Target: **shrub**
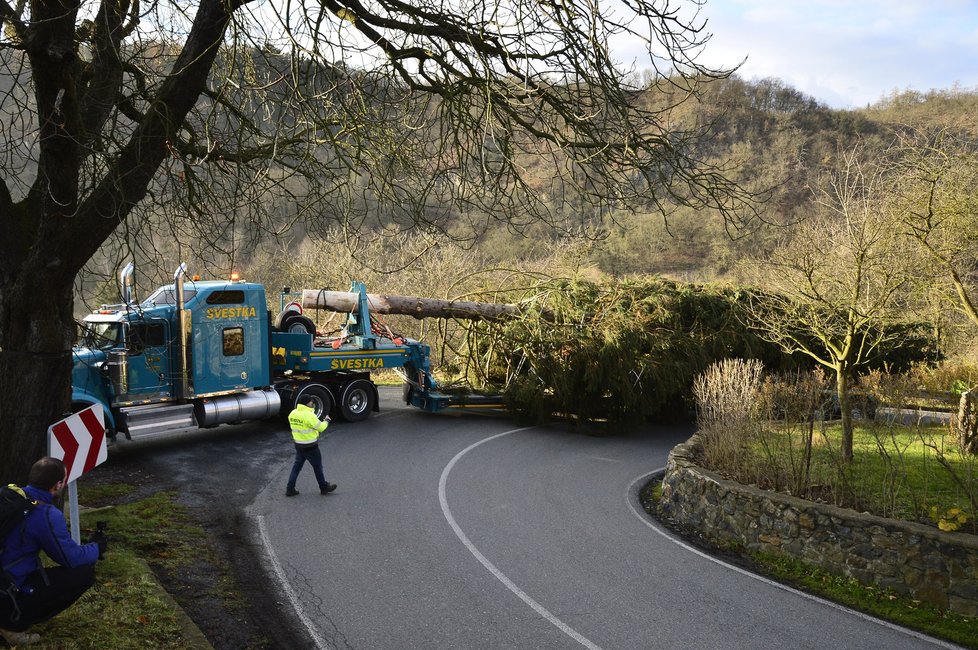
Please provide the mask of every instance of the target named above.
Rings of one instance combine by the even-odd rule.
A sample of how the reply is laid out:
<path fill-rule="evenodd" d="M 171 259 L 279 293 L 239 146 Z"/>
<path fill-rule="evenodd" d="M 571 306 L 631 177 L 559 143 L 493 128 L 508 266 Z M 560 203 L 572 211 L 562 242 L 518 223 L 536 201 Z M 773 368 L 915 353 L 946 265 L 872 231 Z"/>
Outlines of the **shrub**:
<path fill-rule="evenodd" d="M 715 363 L 695 379 L 693 389 L 696 401 L 697 422 L 703 441 L 705 460 L 711 467 L 729 469 L 739 467 L 743 455 L 746 451 L 756 417 L 763 367 L 758 360 L 727 359 Z"/>

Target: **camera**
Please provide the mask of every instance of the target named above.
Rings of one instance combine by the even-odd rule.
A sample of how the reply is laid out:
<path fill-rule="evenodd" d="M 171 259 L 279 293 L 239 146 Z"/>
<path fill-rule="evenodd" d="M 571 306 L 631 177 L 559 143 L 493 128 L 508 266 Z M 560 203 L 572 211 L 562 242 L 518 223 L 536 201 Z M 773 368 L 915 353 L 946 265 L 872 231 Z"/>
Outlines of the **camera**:
<path fill-rule="evenodd" d="M 96 529 L 90 541 L 98 544 L 99 550 L 99 559 L 103 559 L 108 540 L 108 539 L 105 533 L 108 527 L 108 522 L 103 520 L 98 520 L 96 523 Z"/>

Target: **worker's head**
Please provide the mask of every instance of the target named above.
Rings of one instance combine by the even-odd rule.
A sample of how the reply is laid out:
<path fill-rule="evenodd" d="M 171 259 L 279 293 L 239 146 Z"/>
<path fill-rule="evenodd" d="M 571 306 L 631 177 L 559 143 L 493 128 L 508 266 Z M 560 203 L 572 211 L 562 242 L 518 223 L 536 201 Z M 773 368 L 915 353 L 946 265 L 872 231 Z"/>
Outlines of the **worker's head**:
<path fill-rule="evenodd" d="M 62 460 L 47 456 L 36 461 L 29 472 L 28 479 L 29 484 L 43 490 L 51 491 L 53 493 L 59 492 L 63 487 L 66 482 L 67 474 L 66 467 Z"/>
<path fill-rule="evenodd" d="M 301 401 L 302 404 L 306 406 L 315 410 L 317 402 L 313 397 L 304 397 Z"/>

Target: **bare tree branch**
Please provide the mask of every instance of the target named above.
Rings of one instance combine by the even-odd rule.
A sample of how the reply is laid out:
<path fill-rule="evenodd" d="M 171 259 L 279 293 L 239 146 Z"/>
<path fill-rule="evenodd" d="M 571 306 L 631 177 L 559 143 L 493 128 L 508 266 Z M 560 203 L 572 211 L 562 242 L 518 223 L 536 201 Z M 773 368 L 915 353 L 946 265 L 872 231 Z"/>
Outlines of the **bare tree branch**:
<path fill-rule="evenodd" d="M 469 243 L 499 223 L 519 232 L 543 222 L 566 231 L 588 230 L 593 215 L 619 210 L 668 212 L 678 206 L 711 208 L 735 223 L 752 215 L 751 196 L 700 153 L 701 129 L 677 129 L 674 114 L 702 83 L 730 73 L 697 64 L 697 55 L 710 37 L 698 13 L 701 0 L 679 3 L 638 0 L 606 6 L 586 2 L 341 0 L 258 3 L 241 0 L 200 0 L 196 3 L 126 0 L 33 2 L 0 0 L 5 39 L 0 40 L 0 110 L 9 126 L 0 157 L 0 382 L 64 387 L 55 394 L 25 399 L 12 392 L 0 396 L 0 473 L 13 477 L 41 446 L 39 432 L 70 405 L 67 387 L 73 334 L 72 289 L 77 273 L 101 251 L 105 259 L 194 257 L 204 263 L 232 264 L 267 239 L 297 227 L 304 232 L 341 232 L 348 242 L 371 233 L 419 232 Z M 657 74 L 657 82 L 640 88 L 630 83 L 627 69 L 615 61 L 610 42 L 623 35 L 640 39 Z M 653 98 L 653 92 L 667 85 L 673 96 Z M 26 440 L 14 455 L 5 444 Z"/>

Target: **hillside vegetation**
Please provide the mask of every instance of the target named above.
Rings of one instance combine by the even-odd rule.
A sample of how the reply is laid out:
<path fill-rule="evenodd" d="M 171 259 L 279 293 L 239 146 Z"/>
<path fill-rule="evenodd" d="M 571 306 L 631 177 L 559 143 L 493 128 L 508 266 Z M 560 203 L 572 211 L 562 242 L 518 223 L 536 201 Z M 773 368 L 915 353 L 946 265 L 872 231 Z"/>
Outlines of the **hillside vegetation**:
<path fill-rule="evenodd" d="M 551 166 L 562 163 L 527 150 L 517 153 L 543 203 L 550 202 L 551 220 L 492 226 L 492 215 L 482 215 L 488 226 L 475 238 L 461 226 L 456 237 L 419 229 L 404 231 L 390 214 L 376 213 L 371 228 L 354 230 L 311 217 L 294 222 L 277 237 L 237 232 L 248 225 L 232 223 L 222 245 L 184 260 L 196 247 L 147 228 L 152 246 L 107 246 L 79 287 L 88 304 L 116 300 L 112 272 L 122 257 L 135 256 L 144 292 L 167 280 L 178 261 L 189 261 L 193 272 L 217 277 L 233 269 L 268 286 L 270 307 L 277 308 L 279 287 L 345 289 L 352 280 L 363 280 L 373 292 L 471 300 L 516 301 L 545 296 L 548 306 L 567 318 L 558 325 L 524 320 L 499 328 L 391 317 L 394 330 L 432 343 L 438 368 L 446 377 L 506 388 L 524 408 L 565 411 L 574 403 L 584 420 L 648 415 L 675 408 L 688 395 L 693 377 L 715 361 L 730 355 L 764 359 L 773 370 L 812 366 L 796 354 L 791 361 L 750 327 L 741 302 L 745 290 L 775 290 L 774 278 L 757 266 L 766 253 L 787 243 L 820 212 L 818 197 L 856 146 L 861 161 L 885 160 L 906 133 L 944 131 L 970 143 L 978 132 L 978 91 L 957 90 L 894 94 L 860 110 L 834 111 L 775 79 L 746 81 L 735 76 L 711 82 L 696 102 L 681 104 L 671 115 L 679 132 L 710 132 L 700 153 L 755 193 L 755 218 L 737 223 L 712 210 L 669 205 L 665 219 L 654 206 L 621 205 L 609 200 L 606 210 L 594 212 L 564 201 Z M 927 311 L 928 292 L 918 287 L 901 295 L 902 317 L 889 316 L 872 327 L 911 333 L 868 359 L 867 368 L 929 360 L 969 350 L 970 332 L 945 304 Z M 668 90 L 648 83 L 635 97 L 639 102 L 668 103 Z M 472 215 L 437 215 L 440 222 L 478 220 Z M 609 411 L 608 397 L 618 401 Z M 253 240 L 254 246 L 233 244 Z"/>
<path fill-rule="evenodd" d="M 702 96 L 673 110 L 674 127 L 681 133 L 709 131 L 701 155 L 728 170 L 731 176 L 756 193 L 756 218 L 735 224 L 711 210 L 665 205 L 669 217 L 664 219 L 653 205 L 620 205 L 611 200 L 601 211 L 562 200 L 571 193 L 555 179 L 554 168 L 565 162 L 527 150 L 517 154 L 536 192 L 547 205 L 551 219 L 494 225 L 492 214 L 431 214 L 441 225 L 457 221 L 460 228 L 446 230 L 466 238 L 459 242 L 474 253 L 463 272 L 480 271 L 478 264 L 549 264 L 554 248 L 573 249 L 573 268 L 587 267 L 610 278 L 659 274 L 683 280 L 739 282 L 744 279 L 743 261 L 783 239 L 789 231 L 785 227 L 808 218 L 813 212 L 813 192 L 838 165 L 842 153 L 859 144 L 867 158 L 882 156 L 907 129 L 949 129 L 969 140 L 978 135 L 978 91 L 955 88 L 921 93 L 913 91 L 892 94 L 861 110 L 833 110 L 776 79 L 747 81 L 735 76 L 708 83 Z M 212 274 L 272 264 L 263 258 L 284 256 L 298 250 L 307 237 L 325 238 L 357 257 L 362 267 L 395 273 L 402 267 L 377 254 L 376 238 L 398 239 L 407 235 L 394 216 L 379 208 L 368 215 L 373 224 L 365 233 L 346 228 L 331 215 L 295 215 L 286 204 L 275 208 L 283 217 L 279 224 L 232 223 L 215 234 L 202 229 L 174 233 L 163 223 L 150 220 L 108 245 L 90 265 L 79 289 L 89 305 L 113 297 L 114 288 L 99 292 L 98 283 L 109 281 L 120 259 L 135 257 L 149 287 L 167 279 L 179 258 L 192 254 L 191 265 Z M 666 102 L 669 93 L 648 83 L 636 96 L 644 103 Z M 431 232 L 413 253 L 419 257 L 437 243 Z M 460 226 L 482 220 L 484 231 L 473 241 L 471 231 Z M 214 242 L 201 250 L 202 237 Z M 163 209 L 165 193 L 154 201 Z M 155 209 L 152 201 L 145 208 L 151 215 Z"/>

